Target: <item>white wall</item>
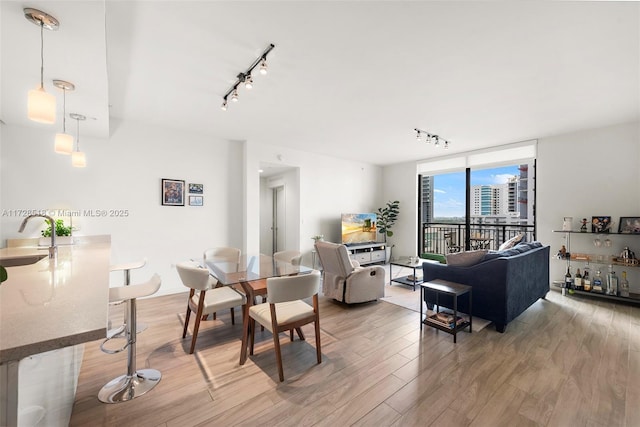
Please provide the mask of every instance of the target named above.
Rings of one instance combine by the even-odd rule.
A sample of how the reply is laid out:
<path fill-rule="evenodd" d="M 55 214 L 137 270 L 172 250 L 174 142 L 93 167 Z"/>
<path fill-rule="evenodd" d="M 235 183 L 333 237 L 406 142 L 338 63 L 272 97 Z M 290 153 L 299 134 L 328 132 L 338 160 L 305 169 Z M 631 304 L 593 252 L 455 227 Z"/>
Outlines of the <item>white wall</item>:
<path fill-rule="evenodd" d="M 605 215 L 611 216 L 616 229 L 621 216 L 640 216 L 640 123 L 633 123 L 578 132 L 571 134 L 539 139 L 537 167 L 537 212 L 538 240 L 551 245 L 552 256 L 565 243 L 564 234 L 551 232 L 561 229 L 563 217 L 570 216 L 574 218 L 574 228 L 579 228 L 578 221 L 583 218 Z M 598 254 L 619 254 L 625 243 L 640 255 L 640 236 L 633 237 L 617 236 L 613 238 L 614 245 L 610 248 L 595 248 L 592 243 L 593 236 L 572 235 L 571 251 Z M 566 271 L 565 263 L 551 260 L 551 280 L 561 279 Z M 628 277 L 636 292 L 640 292 L 640 269 L 627 269 L 633 277 Z M 574 262 L 572 274 L 580 264 Z M 618 274 L 623 269 L 616 267 Z"/>
<path fill-rule="evenodd" d="M 311 266 L 312 235 L 322 234 L 327 241 L 340 242 L 341 236 L 340 213 L 345 212 L 372 212 L 376 210 L 382 181 L 381 167 L 358 162 L 341 159 L 251 141 L 247 143 L 246 157 L 247 176 L 248 182 L 255 182 L 255 188 L 259 187 L 259 175 L 257 171 L 261 162 L 299 168 L 300 195 L 299 240 L 299 249 L 303 254 L 303 264 Z M 258 237 L 251 239 L 247 251 L 259 252 L 260 194 L 248 193 L 246 203 L 249 235 Z"/>
<path fill-rule="evenodd" d="M 383 207 L 387 201 L 399 200 L 399 213 L 398 220 L 392 230 L 394 234 L 392 237 L 387 238 L 387 243 L 394 246 L 392 250 L 392 257 L 397 258 L 401 256 L 416 256 L 418 251 L 417 244 L 418 240 L 417 227 L 418 217 L 417 213 L 418 205 L 418 199 L 417 195 L 418 181 L 416 162 L 409 162 L 388 166 L 383 169 L 383 184 L 378 204 Z"/>
<path fill-rule="evenodd" d="M 84 169 L 71 168 L 70 157 L 53 153 L 53 138 L 56 129 L 47 127 L 42 129 L 2 126 L 0 207 L 2 211 L 0 237 L 3 247 L 7 238 L 38 237 L 43 222 L 32 220 L 23 234 L 17 232 L 23 217 L 10 214 L 12 210 L 29 209 L 128 210 L 128 217 L 94 217 L 83 215 L 73 219 L 79 235 L 108 234 L 112 235 L 112 263 L 119 263 L 147 257 L 149 262 L 143 270 L 132 273 L 132 281 L 145 280 L 154 272 L 160 273 L 163 281 L 160 294 L 184 291 L 173 265 L 182 260 L 201 256 L 204 249 L 215 246 L 242 246 L 242 228 L 242 143 L 215 140 L 203 135 L 130 123 L 118 123 L 109 141 L 81 137 L 81 149 L 87 153 L 88 166 Z M 204 184 L 204 207 L 183 207 L 161 206 L 160 181 L 164 177 Z"/>

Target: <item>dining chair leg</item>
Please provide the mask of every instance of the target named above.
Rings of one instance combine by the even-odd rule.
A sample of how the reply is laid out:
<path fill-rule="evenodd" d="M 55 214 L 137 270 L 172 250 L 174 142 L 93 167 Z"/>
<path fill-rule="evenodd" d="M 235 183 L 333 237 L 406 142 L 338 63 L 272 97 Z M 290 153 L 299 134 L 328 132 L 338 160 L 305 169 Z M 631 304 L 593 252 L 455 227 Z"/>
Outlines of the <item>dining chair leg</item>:
<path fill-rule="evenodd" d="M 202 314 L 205 298 L 205 291 L 201 291 L 200 296 L 197 313 L 195 319 L 194 329 L 192 335 L 192 340 L 190 350 L 190 354 L 193 354 L 201 320 Z"/>
<path fill-rule="evenodd" d="M 183 334 L 182 338 L 185 338 L 187 333 L 190 316 L 191 313 L 190 304 L 191 299 L 195 293 L 195 292 L 192 288 L 189 295 L 189 299 L 187 303 L 187 309 L 185 317 L 185 321 L 184 325 Z"/>
<path fill-rule="evenodd" d="M 254 350 L 255 329 L 255 321 L 252 317 L 249 320 L 249 327 L 251 335 L 250 334 L 250 339 L 249 350 L 250 348 L 249 354 L 253 356 Z"/>
<path fill-rule="evenodd" d="M 284 379 L 281 350 L 280 346 L 279 335 L 275 330 L 273 334 L 274 345 L 276 356 L 278 368 L 278 370 L 280 382 L 284 382 Z"/>
<path fill-rule="evenodd" d="M 301 340 L 305 340 L 305 337 L 303 332 L 301 328 L 299 327 L 297 328 L 295 328 L 300 339 Z"/>
<path fill-rule="evenodd" d="M 290 334 L 290 341 L 293 342 L 294 340 L 294 330 L 292 329 L 289 330 Z"/>
<path fill-rule="evenodd" d="M 248 304 L 243 307 L 243 329 L 242 344 L 240 356 L 240 360 L 239 364 L 243 366 L 246 361 L 247 357 L 247 350 L 249 338 L 250 328 L 250 321 L 251 319 L 247 312 L 248 308 Z"/>
<path fill-rule="evenodd" d="M 313 296 L 313 306 L 315 314 L 315 319 L 314 323 L 316 339 L 316 343 L 317 361 L 319 365 L 322 361 L 321 346 L 320 332 L 319 311 L 319 307 L 318 296 L 317 294 Z"/>
<path fill-rule="evenodd" d="M 316 342 L 317 361 L 319 365 L 322 361 L 321 347 L 320 332 L 319 317 L 316 317 L 316 319 L 314 323 L 315 328 Z"/>
<path fill-rule="evenodd" d="M 232 306 L 230 309 L 231 317 L 231 321 L 232 325 L 235 325 L 235 318 L 234 309 Z"/>
<path fill-rule="evenodd" d="M 187 333 L 189 321 L 190 319 L 191 310 L 190 309 L 189 304 L 187 304 L 187 310 L 186 312 L 184 326 L 182 338 L 185 338 Z"/>

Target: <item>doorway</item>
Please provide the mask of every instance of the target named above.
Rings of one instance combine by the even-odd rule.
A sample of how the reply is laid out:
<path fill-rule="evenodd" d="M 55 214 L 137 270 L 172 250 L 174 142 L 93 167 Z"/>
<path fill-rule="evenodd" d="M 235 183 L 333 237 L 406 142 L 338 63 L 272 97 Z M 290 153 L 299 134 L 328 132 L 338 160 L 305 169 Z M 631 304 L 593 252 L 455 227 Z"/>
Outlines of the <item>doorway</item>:
<path fill-rule="evenodd" d="M 280 186 L 272 188 L 272 222 L 271 226 L 272 234 L 272 254 L 281 251 L 285 250 L 286 238 L 286 210 L 285 191 L 284 186 Z"/>

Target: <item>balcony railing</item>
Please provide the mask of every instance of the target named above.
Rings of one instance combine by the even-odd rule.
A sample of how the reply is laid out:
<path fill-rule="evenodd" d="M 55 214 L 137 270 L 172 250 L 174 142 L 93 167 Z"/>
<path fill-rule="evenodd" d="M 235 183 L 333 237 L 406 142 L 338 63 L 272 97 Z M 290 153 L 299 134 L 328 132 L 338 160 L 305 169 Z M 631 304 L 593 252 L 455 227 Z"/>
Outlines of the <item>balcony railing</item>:
<path fill-rule="evenodd" d="M 533 225 L 508 224 L 471 224 L 470 229 L 468 246 L 467 247 L 466 224 L 462 223 L 424 223 L 422 231 L 423 252 L 427 252 L 444 254 L 466 250 L 483 249 L 497 250 L 502 243 L 521 233 L 525 233 L 525 241 L 535 241 L 535 229 Z"/>

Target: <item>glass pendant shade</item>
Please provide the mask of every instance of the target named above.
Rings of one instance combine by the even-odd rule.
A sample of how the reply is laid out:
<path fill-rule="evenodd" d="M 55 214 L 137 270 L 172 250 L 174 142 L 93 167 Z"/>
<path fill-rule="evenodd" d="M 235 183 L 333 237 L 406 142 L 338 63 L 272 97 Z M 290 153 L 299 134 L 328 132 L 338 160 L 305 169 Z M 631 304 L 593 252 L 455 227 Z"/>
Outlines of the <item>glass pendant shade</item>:
<path fill-rule="evenodd" d="M 75 167 L 79 167 L 81 168 L 86 167 L 86 157 L 84 152 L 76 151 L 75 150 L 72 154 L 72 166 Z"/>
<path fill-rule="evenodd" d="M 55 152 L 60 154 L 71 155 L 73 151 L 73 136 L 65 133 L 57 133 L 55 139 Z"/>
<path fill-rule="evenodd" d="M 55 96 L 46 92 L 42 86 L 41 87 L 28 91 L 28 119 L 41 123 L 50 124 L 55 124 L 56 108 L 56 103 Z"/>

